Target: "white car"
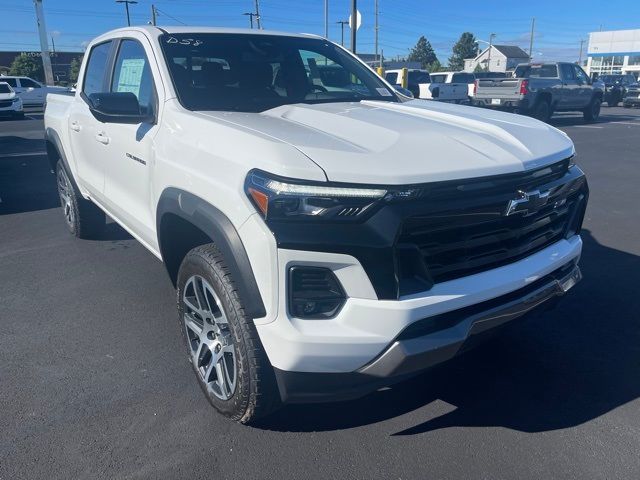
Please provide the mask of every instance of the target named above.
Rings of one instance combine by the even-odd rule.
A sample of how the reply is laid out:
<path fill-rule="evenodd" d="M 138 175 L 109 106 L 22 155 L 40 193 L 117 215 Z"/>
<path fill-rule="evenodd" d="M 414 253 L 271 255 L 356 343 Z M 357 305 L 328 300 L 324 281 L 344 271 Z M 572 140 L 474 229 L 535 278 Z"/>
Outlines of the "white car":
<path fill-rule="evenodd" d="M 562 296 L 580 280 L 581 226 L 589 193 L 585 175 L 573 161 L 575 149 L 566 133 L 529 117 L 457 105 L 407 99 L 346 49 L 318 36 L 243 29 L 143 26 L 114 30 L 93 40 L 87 48 L 75 96 L 50 95 L 45 113 L 46 147 L 55 173 L 65 221 L 70 233 L 81 238 L 100 235 L 107 213 L 163 262 L 177 290 L 178 312 L 186 353 L 205 396 L 220 413 L 246 424 L 286 402 L 310 402 L 355 398 L 415 374 L 455 356 L 490 331 Z"/>
<path fill-rule="evenodd" d="M 24 116 L 23 105 L 21 99 L 16 94 L 8 83 L 4 82 L 0 82 L 0 116 L 10 116 L 14 118 L 23 118 Z"/>
<path fill-rule="evenodd" d="M 425 70 L 411 69 L 390 69 L 385 72 L 385 79 L 393 85 L 406 85 L 406 88 L 412 92 L 415 98 L 440 101 L 452 103 L 466 103 L 468 100 L 467 87 L 466 83 L 443 84 L 434 82 L 432 75 Z"/>
<path fill-rule="evenodd" d="M 0 81 L 8 83 L 20 98 L 25 106 L 40 106 L 44 105 L 46 101 L 46 97 L 48 93 L 57 93 L 68 92 L 69 88 L 54 86 L 48 86 L 28 77 L 14 76 L 0 76 Z"/>
<path fill-rule="evenodd" d="M 431 74 L 432 82 L 442 84 L 444 83 L 449 84 L 454 83 L 467 85 L 467 94 L 470 98 L 474 96 L 475 92 L 475 81 L 476 79 L 473 73 L 461 72 L 438 72 Z"/>

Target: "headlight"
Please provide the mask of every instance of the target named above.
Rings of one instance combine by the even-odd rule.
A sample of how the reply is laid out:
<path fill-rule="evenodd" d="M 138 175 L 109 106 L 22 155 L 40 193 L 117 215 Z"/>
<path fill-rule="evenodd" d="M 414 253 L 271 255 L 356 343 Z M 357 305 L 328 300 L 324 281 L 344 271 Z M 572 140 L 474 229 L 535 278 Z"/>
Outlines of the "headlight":
<path fill-rule="evenodd" d="M 342 184 L 322 184 L 322 182 L 307 182 L 299 180 L 283 179 L 257 170 L 249 173 L 245 183 L 245 191 L 255 206 L 267 220 L 336 221 L 351 221 L 362 218 L 365 212 L 375 205 L 383 200 L 387 200 L 390 192 L 383 188 L 365 188 Z"/>
<path fill-rule="evenodd" d="M 381 204 L 410 200 L 424 195 L 426 189 L 421 186 L 365 186 L 353 184 L 308 181 L 278 177 L 258 170 L 252 170 L 247 176 L 244 190 L 254 205 L 267 221 L 274 220 L 323 221 L 335 222 L 354 221 L 362 221 Z"/>

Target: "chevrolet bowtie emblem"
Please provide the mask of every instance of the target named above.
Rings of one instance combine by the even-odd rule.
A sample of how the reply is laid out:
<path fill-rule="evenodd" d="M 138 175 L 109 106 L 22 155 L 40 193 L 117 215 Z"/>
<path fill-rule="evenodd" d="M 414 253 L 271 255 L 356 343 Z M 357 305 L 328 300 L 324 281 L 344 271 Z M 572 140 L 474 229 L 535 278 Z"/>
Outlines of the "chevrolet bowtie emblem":
<path fill-rule="evenodd" d="M 505 216 L 520 214 L 524 216 L 534 213 L 547 204 L 550 195 L 550 191 L 541 192 L 538 190 L 526 192 L 519 190 L 515 199 L 510 200 L 504 213 Z"/>

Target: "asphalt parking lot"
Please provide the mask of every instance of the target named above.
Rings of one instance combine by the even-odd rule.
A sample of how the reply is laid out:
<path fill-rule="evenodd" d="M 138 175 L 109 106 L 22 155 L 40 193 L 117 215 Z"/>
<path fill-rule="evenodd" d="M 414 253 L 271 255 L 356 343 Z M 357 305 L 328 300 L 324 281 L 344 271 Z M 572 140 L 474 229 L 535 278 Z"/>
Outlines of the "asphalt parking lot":
<path fill-rule="evenodd" d="M 159 261 L 113 223 L 102 240 L 84 241 L 73 239 L 65 229 L 52 175 L 44 155 L 42 115 L 33 114 L 23 121 L 0 121 L 0 480 L 48 478 L 230 478 L 485 479 L 640 479 L 640 193 L 640 111 L 606 107 L 598 124 L 585 125 L 577 115 L 561 115 L 552 122 L 569 134 L 577 146 L 577 161 L 589 177 L 591 196 L 584 229 L 583 282 L 552 312 L 513 327 L 484 347 L 395 387 L 349 403 L 286 407 L 255 427 L 240 426 L 217 415 L 204 398 L 189 367 L 176 320 L 174 291 Z"/>

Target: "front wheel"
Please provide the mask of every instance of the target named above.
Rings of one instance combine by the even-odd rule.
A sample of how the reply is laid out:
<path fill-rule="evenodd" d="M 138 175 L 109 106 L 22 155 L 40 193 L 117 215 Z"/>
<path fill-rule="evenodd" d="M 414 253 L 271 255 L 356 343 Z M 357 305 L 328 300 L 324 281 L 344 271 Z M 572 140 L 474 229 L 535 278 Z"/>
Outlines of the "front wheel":
<path fill-rule="evenodd" d="M 222 414 L 241 423 L 248 423 L 273 411 L 280 404 L 272 368 L 262 346 L 252 319 L 248 318 L 238 294 L 234 281 L 221 254 L 213 243 L 196 247 L 188 253 L 181 264 L 178 276 L 177 293 L 179 320 L 186 345 L 189 359 L 199 384 L 210 403 Z"/>
<path fill-rule="evenodd" d="M 594 122 L 598 120 L 600 114 L 602 101 L 598 98 L 594 98 L 589 105 L 583 112 L 584 121 L 588 123 Z"/>

